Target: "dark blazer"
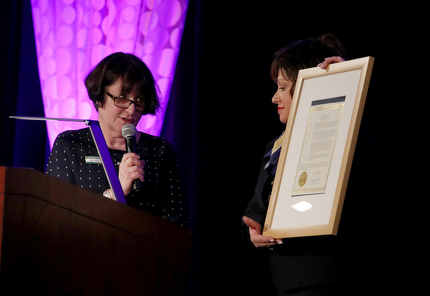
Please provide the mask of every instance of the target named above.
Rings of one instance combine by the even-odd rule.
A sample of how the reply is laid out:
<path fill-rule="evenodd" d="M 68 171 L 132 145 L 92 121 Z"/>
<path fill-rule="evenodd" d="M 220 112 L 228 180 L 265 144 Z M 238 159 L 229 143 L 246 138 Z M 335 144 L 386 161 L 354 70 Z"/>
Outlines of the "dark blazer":
<path fill-rule="evenodd" d="M 188 219 L 185 208 L 185 203 L 180 188 L 177 163 L 173 148 L 169 142 L 162 138 L 142 133 L 136 145 L 136 152 L 145 162 L 144 169 L 145 173 L 140 192 L 131 192 L 126 198 L 127 204 L 131 206 L 145 211 L 182 226 L 186 226 Z M 63 132 L 56 138 L 47 166 L 46 173 L 65 181 L 101 194 L 109 185 L 101 163 L 97 163 L 94 159 L 99 159 L 97 150 L 89 129 L 90 128 Z M 118 174 L 119 164 L 126 151 L 108 150 Z"/>
<path fill-rule="evenodd" d="M 272 277 L 275 284 L 278 288 L 285 289 L 291 289 L 309 286 L 318 284 L 335 283 L 342 281 L 343 273 L 343 264 L 341 258 L 341 248 L 339 238 L 332 236 L 321 236 L 315 237 L 294 238 L 284 239 L 284 244 L 275 246 L 270 252 L 270 262 Z M 266 155 L 262 160 L 261 166 L 254 195 L 250 201 L 244 215 L 258 222 L 263 226 L 265 221 L 269 198 L 271 193 L 274 177 L 270 170 L 264 168 L 269 160 L 269 153 L 275 141 L 274 139 L 266 147 Z M 249 240 L 249 229 L 243 222 L 243 232 L 245 237 Z"/>

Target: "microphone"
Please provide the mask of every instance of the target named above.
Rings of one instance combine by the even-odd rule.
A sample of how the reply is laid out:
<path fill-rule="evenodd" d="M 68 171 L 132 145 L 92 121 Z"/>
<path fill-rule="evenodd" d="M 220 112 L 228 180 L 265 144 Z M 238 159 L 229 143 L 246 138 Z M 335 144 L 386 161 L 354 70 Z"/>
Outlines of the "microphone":
<path fill-rule="evenodd" d="M 126 149 L 128 153 L 136 153 L 136 135 L 137 131 L 134 125 L 132 124 L 125 124 L 122 128 L 121 132 L 123 137 L 125 138 L 126 145 Z M 132 191 L 139 191 L 141 186 L 141 183 L 139 179 L 137 179 L 133 181 L 132 187 Z"/>

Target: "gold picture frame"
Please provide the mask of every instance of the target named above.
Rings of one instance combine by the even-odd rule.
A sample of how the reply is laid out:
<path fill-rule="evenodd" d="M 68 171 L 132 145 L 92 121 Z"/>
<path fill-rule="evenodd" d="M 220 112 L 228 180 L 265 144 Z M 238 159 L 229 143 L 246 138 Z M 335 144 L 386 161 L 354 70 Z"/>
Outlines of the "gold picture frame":
<path fill-rule="evenodd" d="M 263 235 L 279 238 L 324 235 L 336 235 L 338 230 L 347 185 L 364 106 L 374 61 L 374 57 L 366 57 L 329 65 L 325 70 L 318 67 L 300 70 L 298 76 L 273 187 L 263 231 Z"/>

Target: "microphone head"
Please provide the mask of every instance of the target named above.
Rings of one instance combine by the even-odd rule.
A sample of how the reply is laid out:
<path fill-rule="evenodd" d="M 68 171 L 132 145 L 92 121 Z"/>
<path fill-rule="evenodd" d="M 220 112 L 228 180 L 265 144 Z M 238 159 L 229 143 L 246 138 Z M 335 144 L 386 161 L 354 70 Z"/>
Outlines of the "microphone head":
<path fill-rule="evenodd" d="M 135 136 L 137 132 L 136 127 L 132 124 L 125 124 L 122 128 L 121 132 L 123 137 L 126 138 L 133 137 Z"/>

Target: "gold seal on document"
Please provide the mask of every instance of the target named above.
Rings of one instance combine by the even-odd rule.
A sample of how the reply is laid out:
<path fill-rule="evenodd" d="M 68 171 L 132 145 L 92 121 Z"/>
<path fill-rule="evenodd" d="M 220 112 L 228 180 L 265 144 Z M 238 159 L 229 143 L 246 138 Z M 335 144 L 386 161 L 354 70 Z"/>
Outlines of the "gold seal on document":
<path fill-rule="evenodd" d="M 308 173 L 304 172 L 300 175 L 299 180 L 299 186 L 302 187 L 304 186 L 307 180 L 307 174 Z"/>

